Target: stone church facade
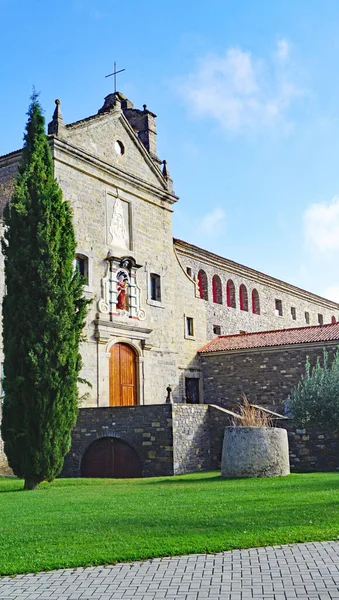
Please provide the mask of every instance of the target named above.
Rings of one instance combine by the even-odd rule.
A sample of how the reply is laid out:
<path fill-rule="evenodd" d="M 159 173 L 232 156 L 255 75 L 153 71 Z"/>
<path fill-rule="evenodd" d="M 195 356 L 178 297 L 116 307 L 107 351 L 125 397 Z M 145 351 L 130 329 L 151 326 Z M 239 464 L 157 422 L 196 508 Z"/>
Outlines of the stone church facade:
<path fill-rule="evenodd" d="M 72 206 L 77 244 L 77 265 L 86 279 L 85 294 L 91 300 L 81 349 L 83 361 L 81 376 L 92 385 L 80 388 L 83 408 L 165 404 L 168 385 L 175 403 L 208 403 L 212 399 L 204 398 L 201 365 L 198 350 L 217 335 L 233 334 L 329 323 L 339 320 L 339 305 L 259 272 L 172 237 L 172 216 L 178 197 L 174 192 L 166 162 L 157 157 L 156 136 L 156 115 L 145 106 L 139 111 L 120 92 L 107 96 L 97 114 L 70 124 L 64 123 L 58 99 L 48 130 L 55 174 L 65 198 Z M 0 158 L 0 204 L 2 208 L 10 200 L 21 151 L 16 151 Z M 0 268 L 0 295 L 4 293 L 3 262 Z"/>

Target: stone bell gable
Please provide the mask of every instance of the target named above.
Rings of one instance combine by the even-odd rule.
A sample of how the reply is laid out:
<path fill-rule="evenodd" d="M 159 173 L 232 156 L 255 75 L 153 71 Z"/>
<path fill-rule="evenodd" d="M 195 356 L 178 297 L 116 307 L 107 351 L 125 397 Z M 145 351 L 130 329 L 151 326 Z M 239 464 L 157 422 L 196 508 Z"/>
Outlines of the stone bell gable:
<path fill-rule="evenodd" d="M 61 112 L 60 101 L 56 99 L 56 108 L 54 112 L 52 121 L 48 124 L 48 133 L 67 143 L 71 151 L 72 146 L 82 150 L 93 159 L 94 157 L 119 170 L 121 177 L 125 178 L 131 176 L 135 179 L 135 183 L 143 187 L 149 185 L 162 191 L 173 191 L 172 181 L 167 172 L 166 162 L 160 160 L 156 153 L 156 128 L 155 121 L 156 115 L 147 110 L 146 104 L 143 111 L 133 108 L 133 104 L 120 93 L 116 92 L 107 96 L 103 106 L 99 110 L 97 114 L 69 124 L 65 124 Z M 174 196 L 168 197 L 161 195 L 162 200 L 172 203 L 178 199 Z"/>

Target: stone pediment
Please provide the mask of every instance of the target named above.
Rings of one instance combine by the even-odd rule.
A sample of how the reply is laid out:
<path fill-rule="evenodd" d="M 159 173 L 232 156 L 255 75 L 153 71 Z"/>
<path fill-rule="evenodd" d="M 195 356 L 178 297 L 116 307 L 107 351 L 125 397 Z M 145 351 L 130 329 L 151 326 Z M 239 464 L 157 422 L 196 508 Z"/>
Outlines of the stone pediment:
<path fill-rule="evenodd" d="M 118 107 L 67 126 L 65 138 L 73 145 L 117 168 L 163 190 L 167 190 L 167 183 L 160 169 L 160 162 L 155 160 L 146 149 L 129 123 L 121 110 Z"/>

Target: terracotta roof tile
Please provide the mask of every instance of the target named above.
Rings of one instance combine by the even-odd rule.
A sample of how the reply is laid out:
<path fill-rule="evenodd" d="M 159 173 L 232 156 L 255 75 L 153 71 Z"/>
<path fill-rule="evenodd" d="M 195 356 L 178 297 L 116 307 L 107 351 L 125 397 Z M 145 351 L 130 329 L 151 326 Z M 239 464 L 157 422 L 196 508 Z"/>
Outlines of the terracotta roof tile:
<path fill-rule="evenodd" d="M 328 341 L 339 341 L 339 323 L 334 323 L 321 326 L 309 326 L 296 328 L 239 334 L 219 336 L 208 343 L 199 350 L 200 353 L 204 353 L 266 347 Z"/>

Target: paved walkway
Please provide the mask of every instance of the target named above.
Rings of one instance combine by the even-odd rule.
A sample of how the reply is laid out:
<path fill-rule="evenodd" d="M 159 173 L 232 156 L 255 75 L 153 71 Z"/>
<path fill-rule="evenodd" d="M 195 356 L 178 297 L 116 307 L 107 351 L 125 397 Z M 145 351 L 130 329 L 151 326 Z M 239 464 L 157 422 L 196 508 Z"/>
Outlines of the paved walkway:
<path fill-rule="evenodd" d="M 60 570 L 43 573 L 0 578 L 0 600 L 7 600 L 121 600 L 201 600 L 205 599 L 218 600 L 291 600 L 296 598 L 326 600 L 339 599 L 339 542 L 324 542 L 270 547 L 219 553 L 214 555 L 192 555 L 173 558 L 156 559 L 139 563 L 128 563 L 111 566 Z"/>

